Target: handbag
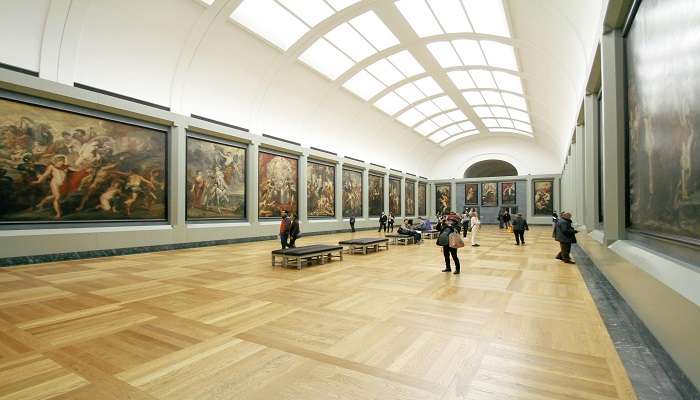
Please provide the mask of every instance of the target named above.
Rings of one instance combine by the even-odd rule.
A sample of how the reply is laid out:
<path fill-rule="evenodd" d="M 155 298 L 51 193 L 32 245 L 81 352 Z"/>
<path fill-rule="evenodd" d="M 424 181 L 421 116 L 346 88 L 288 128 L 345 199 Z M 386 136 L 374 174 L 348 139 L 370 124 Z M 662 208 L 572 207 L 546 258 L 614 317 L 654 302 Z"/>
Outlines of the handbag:
<path fill-rule="evenodd" d="M 449 247 L 451 248 L 455 248 L 455 249 L 464 247 L 464 243 L 461 237 L 458 233 L 454 232 L 449 235 Z"/>

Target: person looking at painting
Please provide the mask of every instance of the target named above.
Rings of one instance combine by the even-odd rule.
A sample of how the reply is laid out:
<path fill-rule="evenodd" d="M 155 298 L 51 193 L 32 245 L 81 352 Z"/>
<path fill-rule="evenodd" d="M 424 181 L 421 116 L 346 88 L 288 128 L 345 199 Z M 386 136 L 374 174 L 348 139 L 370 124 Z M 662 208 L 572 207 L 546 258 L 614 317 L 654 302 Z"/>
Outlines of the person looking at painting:
<path fill-rule="evenodd" d="M 518 213 L 512 222 L 513 232 L 516 241 L 516 245 L 521 245 L 519 244 L 525 245 L 524 236 L 524 231 L 529 229 L 526 219 L 522 217 L 522 214 Z"/>
<path fill-rule="evenodd" d="M 480 245 L 478 244 L 477 237 L 480 227 L 480 222 L 477 211 L 473 210 L 471 214 L 470 222 L 471 230 L 471 246 L 474 247 L 479 247 Z"/>
<path fill-rule="evenodd" d="M 445 268 L 441 272 L 451 272 L 450 257 L 451 257 L 455 265 L 454 275 L 460 274 L 460 262 L 457 253 L 457 247 L 451 245 L 450 235 L 457 233 L 457 239 L 459 239 L 460 226 L 459 215 L 452 213 L 444 221 L 440 223 L 440 230 L 436 244 L 442 247 L 445 264 Z"/>
<path fill-rule="evenodd" d="M 288 239 L 291 227 L 291 223 L 285 210 L 282 210 L 281 214 L 281 218 L 279 230 L 280 241 L 281 243 L 282 249 L 286 249 L 289 245 L 288 243 Z"/>
<path fill-rule="evenodd" d="M 354 216 L 350 216 L 349 223 L 351 228 L 351 232 L 355 233 L 355 218 Z"/>
<path fill-rule="evenodd" d="M 387 228 L 390 229 L 390 232 L 393 232 L 394 228 L 395 218 L 393 214 L 394 213 L 390 213 L 388 217 L 387 224 Z M 386 230 L 385 231 L 386 233 Z"/>
<path fill-rule="evenodd" d="M 378 232 L 380 232 L 383 230 L 386 234 L 387 230 L 387 222 L 388 218 L 386 214 L 383 211 L 379 219 L 379 223 L 380 223 Z"/>
<path fill-rule="evenodd" d="M 294 215 L 291 222 L 289 232 L 289 248 L 296 248 L 295 243 L 297 239 L 300 235 L 300 226 L 299 222 L 298 217 L 297 215 Z"/>
<path fill-rule="evenodd" d="M 575 230 L 572 225 L 571 214 L 568 212 L 562 212 L 557 222 L 555 229 L 555 240 L 560 243 L 560 251 L 555 258 L 569 264 L 575 264 L 570 257 L 571 243 L 577 243 L 575 234 L 579 232 Z"/>

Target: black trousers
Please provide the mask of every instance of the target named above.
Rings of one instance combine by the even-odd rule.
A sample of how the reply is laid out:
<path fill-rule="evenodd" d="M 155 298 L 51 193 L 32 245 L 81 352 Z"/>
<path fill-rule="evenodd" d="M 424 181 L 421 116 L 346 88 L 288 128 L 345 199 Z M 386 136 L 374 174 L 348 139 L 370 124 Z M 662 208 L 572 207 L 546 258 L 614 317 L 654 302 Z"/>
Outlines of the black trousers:
<path fill-rule="evenodd" d="M 521 244 L 519 243 L 525 244 L 524 239 L 524 231 L 522 230 L 513 230 L 513 233 L 515 237 L 516 243 L 517 244 Z"/>
<path fill-rule="evenodd" d="M 295 235 L 290 235 L 289 247 L 291 248 L 295 248 L 295 241 L 297 240 L 297 236 Z"/>
<path fill-rule="evenodd" d="M 394 224 L 393 222 L 389 222 L 388 224 L 388 228 L 390 228 L 390 231 L 393 232 L 394 228 Z"/>
<path fill-rule="evenodd" d="M 379 229 L 378 232 L 381 232 L 383 230 L 385 232 L 387 231 L 387 227 L 386 223 L 380 223 Z"/>
<path fill-rule="evenodd" d="M 281 243 L 282 249 L 286 249 L 288 246 L 288 234 L 284 233 L 286 234 L 280 234 L 280 241 Z"/>
<path fill-rule="evenodd" d="M 354 223 L 350 223 L 351 231 L 354 232 L 355 232 L 355 225 Z"/>
<path fill-rule="evenodd" d="M 451 270 L 450 261 L 450 257 L 451 255 L 453 262 L 454 260 L 455 267 L 455 271 L 460 271 L 460 262 L 457 255 L 457 250 L 456 248 L 452 248 L 448 246 L 443 246 L 443 253 L 445 260 L 445 265 L 447 270 Z"/>
<path fill-rule="evenodd" d="M 568 243 L 560 242 L 560 251 L 556 258 L 562 260 L 570 261 L 570 257 L 571 243 Z"/>

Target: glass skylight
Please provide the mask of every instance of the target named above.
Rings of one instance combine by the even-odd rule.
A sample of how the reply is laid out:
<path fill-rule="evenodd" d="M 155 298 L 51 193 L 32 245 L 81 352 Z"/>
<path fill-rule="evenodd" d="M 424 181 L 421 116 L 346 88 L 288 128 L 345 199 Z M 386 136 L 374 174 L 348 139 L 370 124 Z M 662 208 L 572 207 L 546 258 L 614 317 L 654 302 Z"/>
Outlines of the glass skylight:
<path fill-rule="evenodd" d="M 474 31 L 478 33 L 489 34 L 506 37 L 510 37 L 510 31 L 502 2 L 502 0 L 463 0 L 462 2 L 466 10 Z"/>
<path fill-rule="evenodd" d="M 343 9 L 360 1 L 361 0 L 325 0 L 337 11 L 339 11 Z M 298 0 L 302 2 L 306 0 Z"/>
<path fill-rule="evenodd" d="M 433 42 L 428 44 L 427 46 L 430 51 L 436 59 L 440 65 L 444 68 L 459 66 L 463 65 L 457 54 L 452 46 L 450 42 L 442 41 L 444 42 Z"/>
<path fill-rule="evenodd" d="M 441 127 L 443 127 L 447 125 L 451 124 L 454 122 L 445 114 L 440 114 L 430 119 L 435 123 L 435 124 Z"/>
<path fill-rule="evenodd" d="M 457 134 L 461 132 L 462 131 L 458 125 L 456 123 L 455 125 L 451 125 L 447 127 L 446 126 L 443 130 L 451 135 Z"/>
<path fill-rule="evenodd" d="M 411 127 L 420 121 L 426 118 L 426 116 L 418 111 L 414 108 L 412 108 L 399 115 L 397 118 L 398 121 L 410 127 Z"/>
<path fill-rule="evenodd" d="M 482 96 L 483 96 L 487 103 L 488 104 L 503 105 L 503 101 L 501 97 L 499 92 L 495 91 L 481 91 Z"/>
<path fill-rule="evenodd" d="M 415 127 L 416 131 L 420 133 L 424 136 L 426 136 L 438 129 L 439 129 L 439 126 L 432 121 L 431 120 L 427 120 Z"/>
<path fill-rule="evenodd" d="M 406 78 L 395 66 L 386 59 L 382 59 L 367 67 L 366 70 L 368 71 L 386 85 L 389 86 Z"/>
<path fill-rule="evenodd" d="M 501 93 L 506 106 L 523 110 L 527 110 L 525 99 L 523 97 L 509 93 Z"/>
<path fill-rule="evenodd" d="M 448 133 L 443 130 L 440 130 L 429 137 L 430 140 L 436 143 L 440 143 L 442 141 L 446 139 L 450 136 Z"/>
<path fill-rule="evenodd" d="M 457 108 L 457 107 L 450 97 L 446 96 L 442 96 L 431 100 L 443 111 L 445 111 Z"/>
<path fill-rule="evenodd" d="M 380 51 L 392 46 L 398 45 L 399 41 L 396 37 L 377 16 L 373 11 L 369 11 L 351 20 L 350 24 L 362 34 L 374 47 Z"/>
<path fill-rule="evenodd" d="M 419 37 L 425 37 L 445 33 L 472 32 L 472 27 L 474 32 L 507 37 L 511 37 L 503 5 L 501 0 L 439 0 L 428 0 L 428 4 L 423 0 L 398 0 L 396 5 Z"/>
<path fill-rule="evenodd" d="M 384 89 L 385 89 L 385 85 L 380 82 L 370 74 L 365 71 L 361 71 L 348 80 L 343 85 L 344 87 L 365 100 L 368 100 L 375 95 Z"/>
<path fill-rule="evenodd" d="M 213 4 L 214 0 L 198 0 L 201 2 L 207 5 L 207 6 L 211 6 Z"/>
<path fill-rule="evenodd" d="M 339 49 L 352 58 L 354 61 L 358 62 L 378 51 L 354 29 L 347 22 L 339 25 L 324 36 L 328 40 Z"/>
<path fill-rule="evenodd" d="M 474 124 L 471 122 L 468 121 L 466 122 L 459 123 L 459 126 L 461 130 L 465 131 L 474 130 L 475 128 Z"/>
<path fill-rule="evenodd" d="M 425 72 L 424 68 L 417 62 L 410 52 L 404 50 L 388 57 L 389 61 L 401 71 L 406 77 L 410 77 Z"/>
<path fill-rule="evenodd" d="M 523 90 L 522 83 L 520 77 L 512 74 L 500 71 L 493 71 L 493 76 L 498 86 L 502 90 L 509 91 L 522 94 Z"/>
<path fill-rule="evenodd" d="M 309 27 L 298 18 L 281 6 L 276 2 L 272 0 L 245 0 L 234 11 L 231 15 L 232 19 L 265 39 L 285 51 L 302 36 L 309 31 Z"/>
<path fill-rule="evenodd" d="M 321 38 L 308 48 L 299 58 L 303 62 L 317 70 L 331 79 L 334 80 L 351 67 L 354 63 L 352 60 L 323 38 Z"/>
<path fill-rule="evenodd" d="M 310 26 L 314 26 L 333 14 L 336 12 L 322 0 L 278 0 L 278 2 Z"/>
<path fill-rule="evenodd" d="M 440 26 L 425 1 L 421 0 L 398 0 L 395 4 L 416 33 L 419 37 L 423 37 L 442 34 L 443 32 Z"/>
<path fill-rule="evenodd" d="M 511 70 L 518 71 L 515 53 L 513 47 L 507 44 L 491 41 L 481 41 L 481 46 L 484 52 L 487 61 L 490 66 L 502 68 Z"/>
<path fill-rule="evenodd" d="M 452 136 L 439 144 L 443 147 L 446 146 L 451 143 L 460 139 L 473 135 L 477 134 L 480 132 L 477 130 L 471 130 L 473 131 L 469 131 L 465 132 Z"/>
<path fill-rule="evenodd" d="M 473 107 L 474 110 L 477 115 L 482 118 L 492 117 L 493 116 L 489 108 L 490 107 L 486 107 L 480 106 L 482 107 Z"/>
<path fill-rule="evenodd" d="M 474 82 L 471 77 L 467 71 L 449 71 L 448 75 L 457 88 L 462 90 L 467 89 L 475 88 Z"/>
<path fill-rule="evenodd" d="M 404 108 L 408 106 L 408 103 L 399 96 L 393 92 L 390 92 L 378 100 L 374 105 L 381 110 L 390 115 L 392 115 Z"/>
<path fill-rule="evenodd" d="M 415 81 L 414 84 L 427 96 L 431 96 L 442 92 L 441 87 L 436 83 L 432 77 L 426 77 Z"/>
<path fill-rule="evenodd" d="M 513 109 L 508 109 L 509 112 L 512 119 L 519 120 L 525 122 L 530 123 L 530 118 L 528 113 L 521 111 Z"/>
<path fill-rule="evenodd" d="M 505 119 L 499 118 L 497 120 L 500 126 L 506 128 L 514 128 L 513 121 L 509 119 Z"/>
<path fill-rule="evenodd" d="M 461 39 L 452 41 L 453 45 L 460 57 L 463 64 L 466 65 L 485 65 L 486 62 L 478 41 L 472 40 Z"/>
<path fill-rule="evenodd" d="M 469 104 L 473 106 L 478 105 L 482 105 L 487 104 L 480 93 L 476 91 L 466 91 L 468 92 L 463 92 L 463 95 L 465 99 Z"/>
<path fill-rule="evenodd" d="M 404 99 L 410 103 L 414 103 L 424 98 L 426 96 L 412 83 L 408 83 L 396 89 L 396 93 Z"/>
<path fill-rule="evenodd" d="M 471 32 L 471 27 L 461 3 L 459 0 L 428 0 L 429 5 L 441 26 L 444 32 L 448 33 Z"/>
<path fill-rule="evenodd" d="M 483 118 L 482 121 L 486 127 L 492 128 L 496 128 L 500 127 L 500 126 L 497 120 L 492 118 Z"/>
<path fill-rule="evenodd" d="M 428 116 L 437 114 L 441 112 L 441 110 L 431 101 L 425 101 L 415 106 L 415 108 L 425 115 Z"/>
<path fill-rule="evenodd" d="M 532 129 L 531 125 L 523 122 L 517 121 L 513 121 L 514 125 L 515 128 L 519 130 L 526 131 L 524 132 L 532 133 Z"/>
<path fill-rule="evenodd" d="M 502 107 L 492 106 L 491 109 L 492 113 L 495 117 L 506 118 L 510 118 L 510 115 L 507 108 L 506 107 Z"/>
<path fill-rule="evenodd" d="M 467 118 L 461 110 L 457 110 L 446 113 L 448 117 L 452 120 L 456 122 L 466 120 Z"/>
<path fill-rule="evenodd" d="M 470 70 L 469 72 L 474 82 L 478 88 L 496 88 L 496 85 L 494 81 L 490 71 L 486 70 Z"/>

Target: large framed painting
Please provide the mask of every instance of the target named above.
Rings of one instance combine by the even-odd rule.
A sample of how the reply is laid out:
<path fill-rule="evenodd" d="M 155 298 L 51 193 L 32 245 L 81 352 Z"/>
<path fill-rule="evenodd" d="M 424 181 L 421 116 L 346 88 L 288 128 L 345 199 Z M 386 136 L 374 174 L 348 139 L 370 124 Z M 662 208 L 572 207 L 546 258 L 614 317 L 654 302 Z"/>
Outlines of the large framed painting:
<path fill-rule="evenodd" d="M 683 2 L 663 0 L 644 0 L 640 4 L 625 41 L 628 119 L 629 223 L 631 230 L 700 245 L 700 95 L 700 64 L 696 42 L 700 2 L 694 1 Z"/>
<path fill-rule="evenodd" d="M 280 217 L 283 210 L 289 213 L 297 214 L 298 209 L 298 159 L 290 156 L 260 151 L 258 155 L 258 214 L 260 218 L 267 218 Z"/>
<path fill-rule="evenodd" d="M 115 116 L 33 98 L 17 95 L 18 101 L 11 99 L 14 95 L 9 94 L 0 98 L 0 224 L 41 223 L 147 221 L 166 221 L 167 215 L 167 129 Z"/>
<path fill-rule="evenodd" d="M 392 177 L 389 177 L 389 213 L 395 216 L 401 216 L 401 179 Z"/>
<path fill-rule="evenodd" d="M 238 145 L 212 138 L 191 134 L 187 136 L 186 147 L 186 219 L 191 220 L 228 219 L 245 219 L 246 175 L 246 148 L 242 145 Z"/>
<path fill-rule="evenodd" d="M 335 166 L 327 164 L 308 161 L 307 166 L 307 211 L 309 217 L 335 217 Z"/>
<path fill-rule="evenodd" d="M 451 197 L 451 184 L 435 184 L 436 194 L 436 213 L 441 215 L 446 213 L 450 211 Z"/>
<path fill-rule="evenodd" d="M 479 204 L 478 195 L 478 183 L 466 183 L 465 186 L 465 204 L 468 206 L 475 206 Z"/>
<path fill-rule="evenodd" d="M 416 214 L 415 201 L 415 181 L 410 180 L 406 180 L 405 189 L 405 216 L 413 216 Z"/>
<path fill-rule="evenodd" d="M 515 182 L 501 182 L 501 204 L 505 205 L 516 204 L 516 186 Z"/>
<path fill-rule="evenodd" d="M 498 198 L 497 183 L 493 182 L 486 182 L 482 183 L 481 190 L 481 206 L 486 207 L 494 207 L 498 205 Z"/>
<path fill-rule="evenodd" d="M 417 193 L 418 201 L 418 214 L 421 216 L 427 216 L 427 184 L 421 181 L 418 185 L 418 195 Z"/>
<path fill-rule="evenodd" d="M 369 209 L 369 217 L 379 217 L 384 210 L 384 177 L 380 175 L 369 174 L 368 179 L 368 183 L 369 189 L 368 193 Z"/>
<path fill-rule="evenodd" d="M 554 212 L 553 199 L 554 199 L 553 190 L 554 183 L 553 180 L 533 180 L 533 206 L 534 215 L 550 215 Z"/>
<path fill-rule="evenodd" d="M 362 172 L 350 169 L 343 169 L 342 173 L 343 187 L 343 217 L 347 218 L 352 217 L 362 217 L 363 213 L 363 199 Z"/>

